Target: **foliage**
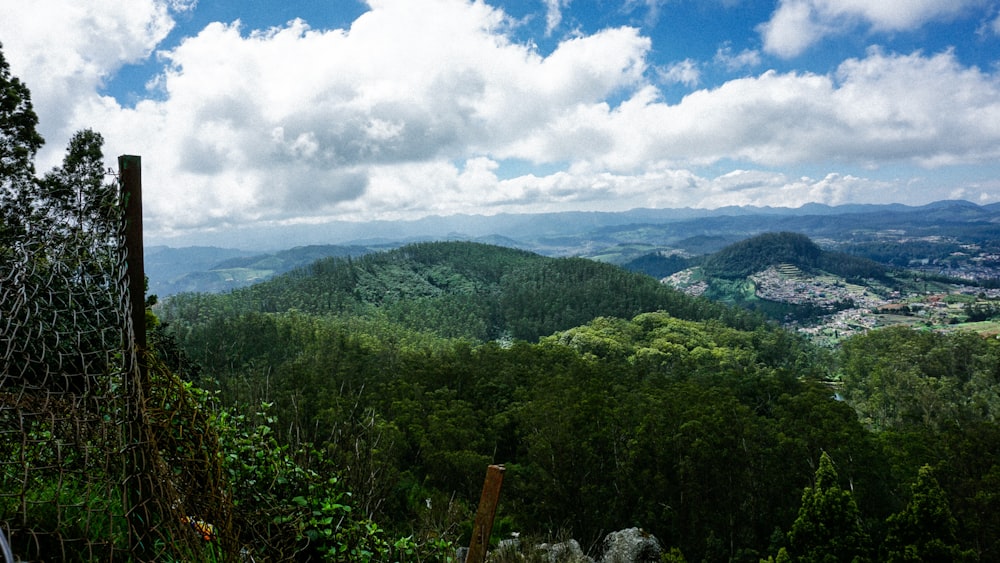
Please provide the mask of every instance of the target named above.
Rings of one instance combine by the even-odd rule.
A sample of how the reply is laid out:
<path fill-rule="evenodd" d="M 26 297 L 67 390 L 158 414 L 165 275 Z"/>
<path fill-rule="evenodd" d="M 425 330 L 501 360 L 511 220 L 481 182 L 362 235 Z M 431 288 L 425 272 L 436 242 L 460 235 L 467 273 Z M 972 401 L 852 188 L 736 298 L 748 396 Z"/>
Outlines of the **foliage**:
<path fill-rule="evenodd" d="M 440 336 L 484 341 L 507 337 L 530 340 L 585 323 L 597 316 L 628 318 L 643 312 L 666 310 L 678 317 L 692 320 L 717 319 L 746 328 L 762 324 L 761 318 L 703 300 L 692 299 L 644 275 L 631 273 L 611 265 L 580 259 L 553 259 L 517 250 L 472 243 L 421 243 L 390 251 L 353 258 L 330 258 L 270 281 L 224 295 L 180 294 L 169 299 L 160 309 L 161 316 L 181 330 L 209 320 L 256 313 L 276 313 L 296 311 L 312 315 L 381 316 L 387 321 L 415 331 L 432 331 Z"/>
<path fill-rule="evenodd" d="M 20 557 L 43 560 L 86 561 L 111 558 L 113 549 L 123 550 L 129 546 L 122 519 L 121 495 L 118 486 L 106 487 L 102 483 L 113 483 L 118 476 L 87 465 L 82 449 L 67 442 L 66 437 L 68 424 L 44 419 L 25 417 L 22 440 L 13 440 L 0 446 L 0 521 L 8 523 L 5 530 L 13 551 Z M 74 538 L 79 546 L 70 549 L 62 542 L 63 538 Z M 7 415 L 11 411 L 4 409 L 0 414 Z"/>
<path fill-rule="evenodd" d="M 805 235 L 787 232 L 768 232 L 732 244 L 709 256 L 704 261 L 702 267 L 708 275 L 726 279 L 738 279 L 780 264 L 792 264 L 805 271 L 821 270 L 849 279 L 884 278 L 886 274 L 885 268 L 872 260 L 839 252 L 823 251 Z"/>
<path fill-rule="evenodd" d="M 823 251 L 805 235 L 783 232 L 781 233 L 765 233 L 731 244 L 706 259 L 702 266 L 706 273 L 712 276 L 727 278 L 742 278 L 765 269 L 769 266 L 785 263 L 792 264 L 806 270 L 816 267 Z"/>
<path fill-rule="evenodd" d="M 19 295 L 6 294 L 0 312 L 10 326 L 6 336 L 19 344 L 6 350 L 4 370 L 17 373 L 21 383 L 55 392 L 85 393 L 94 389 L 96 375 L 109 373 L 111 358 L 104 352 L 107 342 L 120 340 L 120 327 L 108 322 L 118 308 L 117 282 L 119 209 L 115 185 L 105 182 L 102 161 L 103 138 L 93 131 L 85 130 L 74 134 L 62 164 L 40 180 L 15 174 L 0 178 L 0 214 L 5 215 L 0 231 L 0 268 L 10 286 L 18 286 Z M 14 153 L 0 158 L 14 161 L 34 151 L 32 141 L 24 141 L 29 146 L 7 147 Z M 18 97 L 16 79 L 0 99 L 0 106 Z M 30 122 L 29 116 L 6 116 L 11 122 Z M 25 93 L 19 107 L 24 113 L 31 109 Z M 18 334 L 34 326 L 32 334 Z M 30 307 L 19 305 L 24 302 L 32 303 Z M 17 145 L 15 139 L 4 142 Z"/>
<path fill-rule="evenodd" d="M 992 458 L 971 462 L 975 451 L 992 451 L 992 433 L 954 424 L 977 421 L 992 428 L 994 344 L 968 335 L 877 332 L 850 342 L 834 356 L 756 318 L 672 293 L 649 292 L 653 306 L 662 298 L 666 310 L 625 316 L 617 303 L 641 300 L 646 282 L 579 259 L 554 260 L 507 249 L 464 243 L 421 244 L 359 259 L 321 262 L 311 269 L 226 296 L 184 295 L 163 308 L 170 332 L 203 368 L 195 382 L 216 389 L 232 404 L 273 403 L 273 433 L 279 444 L 313 444 L 336 466 L 355 507 L 396 537 L 431 538 L 428 529 L 456 519 L 443 515 L 431 526 L 427 506 L 468 515 L 478 496 L 483 465 L 503 462 L 507 468 L 500 519 L 518 531 L 543 535 L 566 529 L 585 545 L 595 546 L 607 530 L 638 524 L 694 560 L 756 561 L 766 554 L 794 560 L 802 555 L 804 531 L 795 547 L 775 529 L 791 529 L 824 452 L 841 462 L 837 470 L 850 485 L 855 519 L 879 546 L 891 515 L 905 506 L 908 479 L 922 463 L 953 463 L 944 490 L 955 502 L 958 544 L 985 554 L 993 547 L 995 522 L 972 515 L 1000 502 L 989 491 Z M 871 409 L 879 400 L 879 379 L 871 375 L 915 366 L 943 382 L 937 394 L 902 393 L 895 418 L 882 418 L 876 433 Z M 543 329 L 572 323 L 588 319 L 531 340 L 493 336 L 536 334 Z M 316 290 L 336 280 L 345 285 L 316 302 Z M 828 381 L 841 380 L 835 394 Z"/>
<path fill-rule="evenodd" d="M 975 561 L 974 553 L 970 550 L 964 552 L 958 544 L 957 535 L 958 524 L 950 509 L 946 495 L 934 477 L 931 468 L 925 465 L 920 470 L 916 482 L 913 486 L 912 496 L 905 510 L 890 516 L 887 521 L 888 530 L 883 547 L 883 560 L 891 563 L 911 561 Z"/>
<path fill-rule="evenodd" d="M 690 260 L 686 258 L 676 255 L 665 256 L 658 253 L 647 254 L 634 259 L 622 265 L 626 269 L 630 271 L 644 273 L 658 279 L 666 277 L 690 267 Z"/>
<path fill-rule="evenodd" d="M 422 518 L 424 499 L 454 498 L 469 507 L 477 499 L 484 464 L 506 462 L 509 476 L 503 503 L 518 529 L 540 531 L 571 528 L 580 540 L 592 543 L 613 526 L 639 524 L 697 557 L 731 556 L 749 558 L 767 548 L 772 530 L 793 516 L 797 495 L 771 478 L 780 472 L 805 484 L 812 473 L 807 461 L 818 455 L 819 448 L 845 448 L 859 459 L 869 459 L 868 442 L 849 408 L 801 377 L 822 377 L 826 371 L 814 361 L 814 350 L 790 333 L 761 325 L 749 332 L 721 324 L 688 321 L 663 313 L 644 313 L 631 320 L 604 317 L 533 343 L 472 343 L 420 336 L 392 324 L 380 325 L 378 337 L 353 320 L 296 313 L 238 315 L 184 335 L 203 363 L 201 384 L 217 381 L 223 396 L 249 398 L 271 401 L 279 423 L 272 430 L 279 443 L 315 442 L 341 468 L 347 490 L 367 492 L 355 497 L 365 511 L 395 534 L 408 535 Z M 726 538 L 709 544 L 691 538 Z M 864 467 L 854 477 L 867 484 Z M 721 547 L 740 546 L 739 553 Z"/>
<path fill-rule="evenodd" d="M 927 331 L 916 331 L 903 327 L 890 327 L 854 337 L 843 344 L 841 354 L 843 394 L 867 423 L 880 430 L 906 430 L 917 425 L 938 429 L 970 421 L 997 421 L 1000 413 L 1000 343 L 993 339 L 984 339 L 973 333 L 945 334 Z"/>
<path fill-rule="evenodd" d="M 963 310 L 967 316 L 967 322 L 976 322 L 995 319 L 1000 317 L 1000 303 L 993 301 L 988 302 L 968 302 L 964 305 Z"/>
<path fill-rule="evenodd" d="M 860 513 L 850 491 L 841 488 L 837 473 L 828 454 L 825 452 L 821 455 L 813 486 L 804 490 L 799 514 L 788 534 L 788 552 L 795 561 L 825 563 L 868 561 L 869 538 L 861 526 Z"/>
<path fill-rule="evenodd" d="M 325 259 L 265 283 L 223 295 L 183 294 L 155 307 L 166 322 L 151 324 L 160 364 L 146 397 L 158 462 L 178 477 L 161 488 L 207 540 L 205 559 L 235 558 L 235 543 L 256 560 L 438 561 L 452 558 L 453 546 L 466 540 L 484 464 L 506 463 L 507 477 L 498 521 L 503 535 L 515 529 L 540 537 L 563 531 L 593 547 L 608 530 L 640 525 L 674 548 L 663 559 L 756 561 L 766 554 L 779 561 L 863 561 L 878 548 L 889 560 L 1000 558 L 1000 390 L 999 343 L 972 335 L 885 330 L 850 339 L 834 358 L 753 314 L 677 293 L 645 275 L 578 258 L 554 259 L 516 250 L 470 243 L 424 243 L 376 254 Z M 0 57 L 0 253 L 6 260 L 31 232 L 53 243 L 74 239 L 82 252 L 62 252 L 56 243 L 32 255 L 33 267 L 71 272 L 65 278 L 88 296 L 71 312 L 86 316 L 116 281 L 100 277 L 109 255 L 100 235 L 117 226 L 109 213 L 115 190 L 103 182 L 100 134 L 86 130 L 74 136 L 62 166 L 37 180 L 31 161 L 41 144 L 28 92 Z M 38 468 L 30 494 L 0 496 L 0 513 L 5 518 L 22 504 L 49 495 L 72 509 L 55 515 L 39 508 L 25 524 L 45 532 L 69 529 L 122 543 L 121 521 L 76 521 L 77 509 L 113 514 L 122 495 L 100 497 L 68 472 L 45 473 L 44 468 L 76 467 L 83 455 L 48 440 L 55 431 L 40 419 L 24 427 L 26 444 L 0 443 L 0 454 Z M 705 270 L 731 279 L 777 261 L 858 277 L 881 275 L 869 262 L 823 251 L 802 235 L 770 233 L 725 249 L 705 262 Z M 232 546 L 217 546 L 208 525 L 239 538 Z M 91 314 L 102 338 L 119 328 Z M 4 486 L 20 477 L 2 463 Z M 921 466 L 939 466 L 939 481 Z"/>
<path fill-rule="evenodd" d="M 31 196 L 34 191 L 35 180 L 34 156 L 44 143 L 43 139 L 36 129 L 38 120 L 33 108 L 30 93 L 25 84 L 11 74 L 6 59 L 0 51 L 0 251 L 4 250 L 12 241 L 24 236 L 28 230 L 24 220 L 31 215 Z"/>

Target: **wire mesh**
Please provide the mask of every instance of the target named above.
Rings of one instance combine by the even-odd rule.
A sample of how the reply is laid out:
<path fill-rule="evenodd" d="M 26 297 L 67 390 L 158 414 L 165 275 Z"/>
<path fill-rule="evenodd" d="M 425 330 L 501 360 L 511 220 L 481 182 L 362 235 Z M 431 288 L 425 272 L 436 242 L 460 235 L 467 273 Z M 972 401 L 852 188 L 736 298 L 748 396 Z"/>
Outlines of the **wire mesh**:
<path fill-rule="evenodd" d="M 88 219 L 40 211 L 19 235 L 0 242 L 0 529 L 9 541 L 13 555 L 23 560 L 101 561 L 126 560 L 200 560 L 207 551 L 232 552 L 230 517 L 218 452 L 218 440 L 207 417 L 182 382 L 145 350 L 137 349 L 132 325 L 120 189 L 109 184 L 97 200 L 100 210 Z"/>

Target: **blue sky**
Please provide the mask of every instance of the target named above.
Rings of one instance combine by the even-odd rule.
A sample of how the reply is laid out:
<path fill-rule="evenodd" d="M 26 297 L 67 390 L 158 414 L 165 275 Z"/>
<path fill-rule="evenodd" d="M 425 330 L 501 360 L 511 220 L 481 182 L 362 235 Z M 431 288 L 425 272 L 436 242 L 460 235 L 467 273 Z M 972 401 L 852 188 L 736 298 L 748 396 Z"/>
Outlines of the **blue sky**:
<path fill-rule="evenodd" d="M 0 41 L 13 72 L 30 87 L 47 146 L 39 156 L 40 171 L 58 164 L 71 133 L 88 126 L 104 134 L 109 165 L 119 153 L 143 156 L 147 227 L 151 240 L 164 241 L 235 229 L 456 214 L 740 205 L 799 206 L 806 203 L 922 203 L 954 197 L 987 204 L 1000 200 L 1000 0 L 616 0 L 522 0 L 479 2 L 463 0 L 35 0 L 0 0 Z"/>

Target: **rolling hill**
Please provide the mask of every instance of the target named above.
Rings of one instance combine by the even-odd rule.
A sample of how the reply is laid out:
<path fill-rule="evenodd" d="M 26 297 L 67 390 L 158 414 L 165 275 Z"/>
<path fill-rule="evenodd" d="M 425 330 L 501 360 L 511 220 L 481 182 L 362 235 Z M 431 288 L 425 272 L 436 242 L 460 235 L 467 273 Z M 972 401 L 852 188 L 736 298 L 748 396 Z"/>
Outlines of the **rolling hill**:
<path fill-rule="evenodd" d="M 411 329 L 435 332 L 441 336 L 488 340 L 506 337 L 529 340 L 580 325 L 602 315 L 627 319 L 644 312 L 664 310 L 681 319 L 698 320 L 707 318 L 724 319 L 742 327 L 760 324 L 751 315 L 700 299 L 691 298 L 646 275 L 630 272 L 614 265 L 581 258 L 552 258 L 516 249 L 466 242 L 417 243 L 392 250 L 355 257 L 330 257 L 266 281 L 225 294 L 179 294 L 161 304 L 159 311 L 166 321 L 191 324 L 224 311 L 231 315 L 296 311 L 311 315 L 380 316 Z"/>
<path fill-rule="evenodd" d="M 692 262 L 692 267 L 674 273 L 664 279 L 667 284 L 692 294 L 758 311 L 778 320 L 801 319 L 856 306 L 867 292 L 887 293 L 900 287 L 886 267 L 869 259 L 834 251 L 823 250 L 807 236 L 795 233 L 780 232 L 761 234 L 732 244 L 714 253 Z"/>
<path fill-rule="evenodd" d="M 1000 254 L 1000 205 L 980 206 L 966 201 L 944 201 L 917 207 L 898 205 L 855 205 L 833 206 L 810 204 L 800 208 L 734 207 L 715 209 L 640 209 L 617 213 L 504 214 L 493 216 L 431 217 L 416 221 L 331 224 L 313 228 L 299 227 L 256 233 L 228 233 L 236 238 L 214 238 L 212 243 L 236 245 L 244 250 L 205 247 L 171 248 L 159 246 L 147 247 L 147 267 L 151 291 L 163 297 L 182 291 L 226 291 L 299 267 L 320 256 L 300 249 L 332 249 L 330 255 L 338 255 L 345 246 L 379 251 L 412 243 L 448 240 L 480 242 L 523 249 L 547 256 L 580 256 L 622 265 L 660 277 L 670 274 L 662 268 L 677 268 L 677 258 L 667 265 L 656 256 L 690 258 L 712 253 L 738 241 L 767 232 L 797 232 L 809 237 L 826 250 L 837 250 L 905 268 L 913 261 L 946 261 L 972 244 L 988 255 Z M 274 249 L 279 244 L 298 245 L 290 251 Z M 303 260 L 281 255 L 286 252 L 303 254 Z M 643 266 L 630 264 L 639 258 L 650 263 Z M 195 242 L 201 246 L 209 241 L 202 238 Z"/>

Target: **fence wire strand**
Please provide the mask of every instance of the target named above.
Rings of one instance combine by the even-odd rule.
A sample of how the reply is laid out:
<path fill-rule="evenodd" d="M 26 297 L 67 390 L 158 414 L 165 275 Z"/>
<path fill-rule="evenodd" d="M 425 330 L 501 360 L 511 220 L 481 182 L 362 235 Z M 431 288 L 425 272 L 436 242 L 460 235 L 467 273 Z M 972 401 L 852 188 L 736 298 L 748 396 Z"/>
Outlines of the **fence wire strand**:
<path fill-rule="evenodd" d="M 37 222 L 13 240 L 0 241 L 0 526 L 15 557 L 25 560 L 65 561 L 202 560 L 206 551 L 233 552 L 230 516 L 218 451 L 218 439 L 208 419 L 181 380 L 145 351 L 136 349 L 131 316 L 120 186 L 109 184 L 103 221 Z M 193 522 L 212 523 L 211 537 L 192 526 Z"/>

